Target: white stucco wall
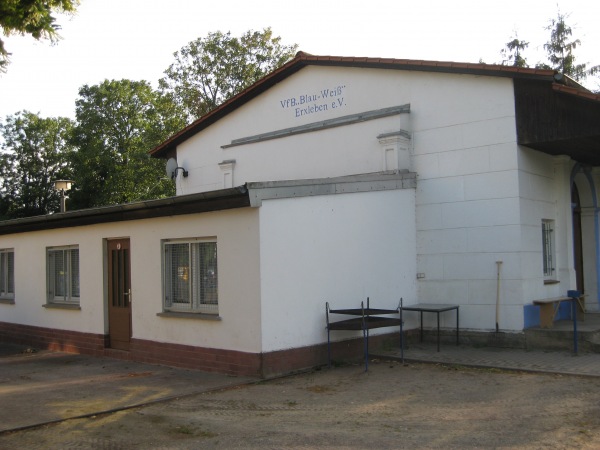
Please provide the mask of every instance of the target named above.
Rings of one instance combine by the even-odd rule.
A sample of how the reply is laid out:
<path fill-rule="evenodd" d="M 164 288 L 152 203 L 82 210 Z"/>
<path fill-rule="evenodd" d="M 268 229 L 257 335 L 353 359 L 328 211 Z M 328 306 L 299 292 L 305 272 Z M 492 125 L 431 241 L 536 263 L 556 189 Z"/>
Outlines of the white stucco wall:
<path fill-rule="evenodd" d="M 414 204 L 415 189 L 333 195 L 264 201 L 260 209 L 261 233 L 261 291 L 262 297 L 263 351 L 272 351 L 327 342 L 325 308 L 326 301 L 333 308 L 356 308 L 369 297 L 372 307 L 385 308 L 397 308 L 401 296 L 408 303 L 416 302 L 416 283 L 415 278 L 416 262 Z M 358 335 L 354 332 L 333 332 L 331 338 L 337 340 Z M 373 332 L 391 332 L 396 330 L 384 328 Z M 334 321 L 343 318 L 333 316 Z"/>
<path fill-rule="evenodd" d="M 132 331 L 134 338 L 214 348 L 261 352 L 258 224 L 258 212 L 253 207 L 235 210 L 151 219 L 11 235 L 0 237 L 0 248 L 13 248 L 15 253 L 15 305 L 0 304 L 0 321 L 67 330 L 102 334 L 108 331 L 106 312 L 104 277 L 104 239 L 128 237 L 131 245 Z M 218 249 L 219 281 L 219 321 L 162 317 L 156 315 L 162 311 L 161 239 L 216 237 Z M 79 245 L 81 297 L 81 310 L 52 309 L 42 307 L 46 302 L 46 246 Z"/>
<path fill-rule="evenodd" d="M 567 158 L 550 156 L 525 148 L 520 148 L 519 156 L 522 224 L 522 261 L 521 274 L 523 281 L 523 298 L 527 304 L 538 298 L 554 297 L 566 294 L 568 289 L 575 289 L 575 276 L 573 262 L 572 218 L 571 211 L 570 176 L 572 162 Z M 541 225 L 542 219 L 554 220 L 555 227 L 554 236 L 556 263 L 556 284 L 544 284 L 541 235 Z"/>
<path fill-rule="evenodd" d="M 421 277 L 418 282 L 420 302 L 460 304 L 461 327 L 476 329 L 494 329 L 496 320 L 497 261 L 502 261 L 501 272 L 502 282 L 500 327 L 504 329 L 522 330 L 523 318 L 520 273 L 521 230 L 518 158 L 512 81 L 508 79 L 482 79 L 470 84 L 468 79 L 458 79 L 449 86 L 440 83 L 429 95 L 440 100 L 440 104 L 428 111 L 428 118 L 413 128 L 414 169 L 418 173 L 417 204 L 418 271 Z M 447 314 L 442 320 L 445 325 L 453 326 L 454 318 Z"/>
<path fill-rule="evenodd" d="M 538 286 L 541 274 L 529 273 L 535 257 L 535 268 L 541 264 L 541 250 L 537 217 L 521 217 L 529 213 L 532 200 L 538 209 L 559 200 L 533 196 L 529 191 L 544 183 L 547 160 L 533 156 L 530 169 L 517 144 L 513 85 L 511 78 L 505 78 L 353 68 L 308 67 L 300 71 L 178 147 L 178 159 L 190 168 L 190 177 L 178 180 L 181 193 L 221 188 L 219 161 L 235 160 L 234 183 L 325 177 L 381 171 L 385 167 L 378 135 L 403 130 L 410 132 L 408 168 L 418 174 L 416 201 L 416 223 L 418 298 L 419 302 L 456 303 L 461 305 L 461 325 L 467 328 L 494 329 L 497 319 L 502 330 L 523 329 L 523 306 L 550 289 Z M 409 103 L 412 112 L 357 124 L 223 149 L 235 139 L 299 126 L 319 121 Z M 316 95 L 308 104 L 326 104 L 320 92 L 326 88 L 335 92 L 340 107 L 298 116 L 295 102 Z M 501 261 L 501 316 L 496 319 L 497 261 Z M 453 326 L 453 318 L 448 315 L 445 325 Z M 566 252 L 562 242 L 559 252 Z"/>
<path fill-rule="evenodd" d="M 51 328 L 96 333 L 104 332 L 103 278 L 103 252 L 101 239 L 90 236 L 88 232 L 91 227 L 84 227 L 75 229 L 60 230 L 0 236 L 0 248 L 13 248 L 15 256 L 15 305 L 0 304 L 0 321 Z M 80 270 L 81 278 L 80 293 L 83 307 L 80 311 L 44 308 L 47 301 L 46 290 L 46 247 L 78 245 L 80 254 L 86 257 L 80 259 Z"/>

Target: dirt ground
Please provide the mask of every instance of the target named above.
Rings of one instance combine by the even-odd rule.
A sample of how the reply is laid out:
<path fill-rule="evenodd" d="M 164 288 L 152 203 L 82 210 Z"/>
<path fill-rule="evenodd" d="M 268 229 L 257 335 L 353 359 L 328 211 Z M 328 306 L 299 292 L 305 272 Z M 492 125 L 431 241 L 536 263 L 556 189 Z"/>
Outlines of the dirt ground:
<path fill-rule="evenodd" d="M 569 448 L 600 449 L 600 378 L 525 373 L 425 364 L 402 365 L 396 362 L 374 361 L 367 372 L 359 365 L 322 370 L 221 391 L 190 396 L 148 406 L 86 419 L 71 420 L 48 426 L 0 435 L 0 449 L 198 449 L 202 448 L 291 449 L 486 448 L 528 449 Z"/>

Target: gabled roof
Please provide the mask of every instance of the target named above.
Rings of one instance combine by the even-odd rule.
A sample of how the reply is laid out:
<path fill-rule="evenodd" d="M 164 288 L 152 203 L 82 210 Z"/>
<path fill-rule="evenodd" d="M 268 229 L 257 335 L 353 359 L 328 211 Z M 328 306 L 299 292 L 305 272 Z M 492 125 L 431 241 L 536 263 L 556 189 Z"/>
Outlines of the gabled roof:
<path fill-rule="evenodd" d="M 306 66 L 327 66 L 369 68 L 462 74 L 486 75 L 499 77 L 522 78 L 552 81 L 556 72 L 552 70 L 521 68 L 509 66 L 482 64 L 385 58 L 322 56 L 313 55 L 303 52 L 298 52 L 294 58 L 287 63 L 266 76 L 186 127 L 152 150 L 150 154 L 156 157 L 166 157 L 178 145 L 270 88 Z"/>
<path fill-rule="evenodd" d="M 318 56 L 299 51 L 294 58 L 171 137 L 149 152 L 152 156 L 165 158 L 172 155 L 180 144 L 306 66 L 319 66 L 369 68 L 472 75 L 513 78 L 515 85 L 515 97 L 518 143 L 552 155 L 565 154 L 582 163 L 600 166 L 600 95 L 591 93 L 573 80 L 553 70 L 525 68 L 500 65 L 384 58 L 326 56 Z"/>

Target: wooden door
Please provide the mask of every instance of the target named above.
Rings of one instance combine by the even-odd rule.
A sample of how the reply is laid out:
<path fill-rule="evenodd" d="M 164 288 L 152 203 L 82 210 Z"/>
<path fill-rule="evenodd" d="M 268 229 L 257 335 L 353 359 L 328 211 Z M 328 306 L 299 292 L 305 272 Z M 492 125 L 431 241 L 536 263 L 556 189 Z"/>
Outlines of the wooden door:
<path fill-rule="evenodd" d="M 109 327 L 109 346 L 114 349 L 125 350 L 129 350 L 130 342 L 132 334 L 131 319 L 131 309 L 130 256 L 130 244 L 129 239 L 119 239 L 117 240 L 109 240 L 107 245 L 108 265 L 108 305 Z"/>

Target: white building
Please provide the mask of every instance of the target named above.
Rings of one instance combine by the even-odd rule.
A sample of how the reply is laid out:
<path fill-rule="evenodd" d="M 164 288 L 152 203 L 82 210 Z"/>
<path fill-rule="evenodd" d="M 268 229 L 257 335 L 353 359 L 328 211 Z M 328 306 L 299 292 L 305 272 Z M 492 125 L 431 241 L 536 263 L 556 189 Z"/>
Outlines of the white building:
<path fill-rule="evenodd" d="M 93 354 L 113 356 L 237 374 L 274 374 L 322 364 L 326 358 L 325 301 L 336 307 L 356 307 L 369 296 L 372 307 L 395 308 L 402 296 L 405 304 L 444 303 L 460 305 L 461 329 L 516 332 L 539 323 L 539 312 L 532 300 L 563 295 L 571 288 L 586 292 L 588 309 L 599 309 L 599 230 L 596 191 L 600 161 L 600 98 L 553 71 L 484 65 L 367 58 L 322 57 L 299 53 L 293 60 L 194 123 L 152 151 L 153 157 L 176 158 L 176 198 L 0 222 L 0 339 Z M 344 332 L 334 335 L 340 349 L 359 334 Z"/>

